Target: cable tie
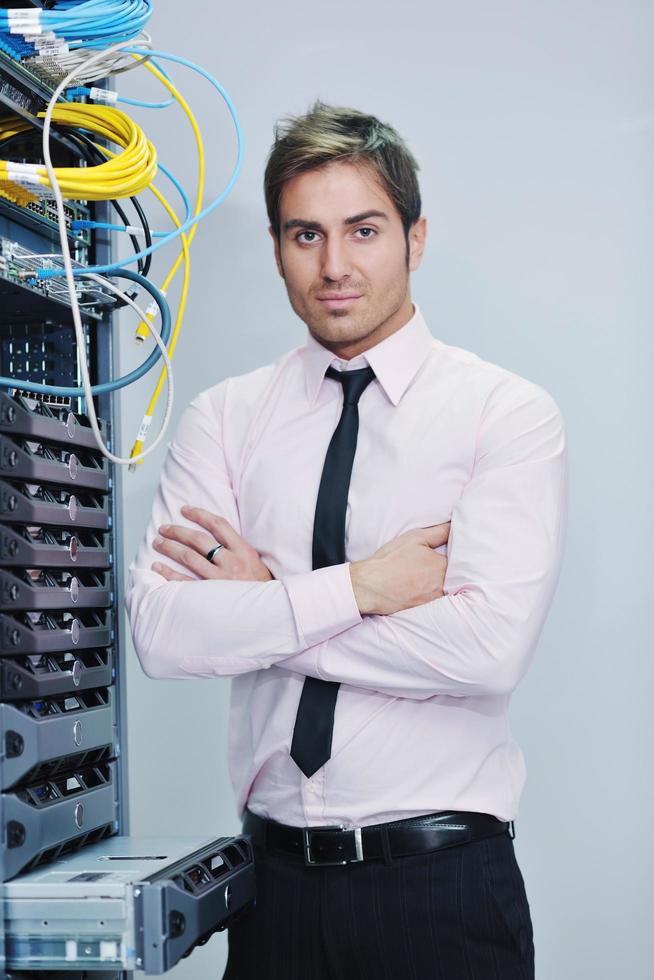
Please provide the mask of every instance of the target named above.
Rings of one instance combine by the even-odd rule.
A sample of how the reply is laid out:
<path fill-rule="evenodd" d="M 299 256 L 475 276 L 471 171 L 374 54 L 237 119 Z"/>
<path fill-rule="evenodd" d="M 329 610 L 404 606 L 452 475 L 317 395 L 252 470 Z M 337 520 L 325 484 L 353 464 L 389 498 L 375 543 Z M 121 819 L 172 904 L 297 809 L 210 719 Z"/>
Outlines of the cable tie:
<path fill-rule="evenodd" d="M 100 88 L 95 86 L 90 88 L 89 97 L 92 101 L 110 104 L 117 102 L 118 98 L 118 92 Z"/>
<path fill-rule="evenodd" d="M 39 55 L 52 56 L 59 56 L 69 53 L 69 47 L 65 39 L 57 37 L 53 32 L 45 32 L 40 35 L 30 36 L 29 41 L 33 44 Z M 26 36 L 24 40 L 29 40 Z"/>
<path fill-rule="evenodd" d="M 7 17 L 7 22 L 10 34 L 42 34 L 43 31 L 40 19 L 41 15 L 41 9 L 11 9 L 6 11 Z"/>
<path fill-rule="evenodd" d="M 153 415 L 144 415 L 143 419 L 136 438 L 136 442 L 142 442 L 144 441 L 152 421 Z"/>
<path fill-rule="evenodd" d="M 14 162 L 12 161 L 7 163 L 7 176 L 14 173 L 19 174 L 30 174 L 32 175 L 42 173 L 44 166 L 43 164 L 26 163 Z M 11 176 L 10 179 L 16 179 Z"/>

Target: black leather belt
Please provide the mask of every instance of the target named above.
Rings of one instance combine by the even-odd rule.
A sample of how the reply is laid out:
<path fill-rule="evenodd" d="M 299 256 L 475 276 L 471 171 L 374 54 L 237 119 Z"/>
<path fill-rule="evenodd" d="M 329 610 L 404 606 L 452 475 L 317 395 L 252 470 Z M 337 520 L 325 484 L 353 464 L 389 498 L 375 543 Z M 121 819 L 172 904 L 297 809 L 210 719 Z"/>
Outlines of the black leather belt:
<path fill-rule="evenodd" d="M 386 823 L 361 827 L 347 828 L 342 825 L 324 827 L 294 827 L 259 817 L 246 808 L 243 824 L 243 832 L 251 836 L 253 842 L 263 848 L 283 852 L 303 859 L 306 865 L 339 865 L 382 858 L 389 864 L 393 857 L 420 853 L 453 846 L 508 832 L 514 838 L 513 822 L 504 822 L 489 814 L 467 811 L 447 811 Z"/>

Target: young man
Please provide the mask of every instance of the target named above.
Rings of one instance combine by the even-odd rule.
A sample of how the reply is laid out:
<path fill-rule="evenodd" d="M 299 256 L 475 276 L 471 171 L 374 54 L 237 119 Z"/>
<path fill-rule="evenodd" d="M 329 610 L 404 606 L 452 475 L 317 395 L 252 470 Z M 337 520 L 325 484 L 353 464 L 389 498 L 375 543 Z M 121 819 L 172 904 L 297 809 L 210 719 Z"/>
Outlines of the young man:
<path fill-rule="evenodd" d="M 567 490 L 565 437 L 561 414 L 546 390 L 476 355 L 433 338 L 410 295 L 410 273 L 420 265 L 426 234 L 414 159 L 396 132 L 370 115 L 317 103 L 309 113 L 278 128 L 265 173 L 265 193 L 276 262 L 293 309 L 309 328 L 306 344 L 243 376 L 227 379 L 196 396 L 182 418 L 166 459 L 149 527 L 131 569 L 126 601 L 140 663 L 150 677 L 232 676 L 230 769 L 245 832 L 252 834 L 257 868 L 257 906 L 230 928 L 227 980 L 415 977 L 448 980 L 527 980 L 534 975 L 533 933 L 524 885 L 513 851 L 512 826 L 524 780 L 524 760 L 508 729 L 509 696 L 527 668 L 554 593 L 563 551 Z"/>

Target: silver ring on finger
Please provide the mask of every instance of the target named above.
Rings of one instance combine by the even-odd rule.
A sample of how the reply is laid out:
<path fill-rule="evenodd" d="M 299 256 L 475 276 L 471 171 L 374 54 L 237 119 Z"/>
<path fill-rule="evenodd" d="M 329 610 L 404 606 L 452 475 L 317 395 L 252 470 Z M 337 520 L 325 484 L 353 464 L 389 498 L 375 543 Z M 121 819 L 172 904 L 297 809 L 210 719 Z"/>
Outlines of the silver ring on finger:
<path fill-rule="evenodd" d="M 219 544 L 212 548 L 206 555 L 206 561 L 213 562 L 214 555 L 218 553 L 221 549 L 225 547 L 223 544 Z"/>

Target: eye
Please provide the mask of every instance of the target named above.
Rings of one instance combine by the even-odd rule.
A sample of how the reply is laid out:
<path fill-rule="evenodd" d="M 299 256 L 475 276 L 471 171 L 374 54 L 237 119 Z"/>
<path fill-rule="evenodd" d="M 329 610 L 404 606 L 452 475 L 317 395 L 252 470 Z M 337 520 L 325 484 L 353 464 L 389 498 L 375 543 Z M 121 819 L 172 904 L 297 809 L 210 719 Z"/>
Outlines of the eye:
<path fill-rule="evenodd" d="M 311 244 L 318 239 L 316 231 L 306 230 L 301 232 L 296 236 L 296 240 L 302 243 Z M 307 237 L 304 236 L 311 236 Z"/>
<path fill-rule="evenodd" d="M 364 227 L 358 228 L 356 232 L 361 233 L 361 237 L 366 240 L 372 238 L 377 234 L 376 229 L 371 227 L 365 226 Z"/>

